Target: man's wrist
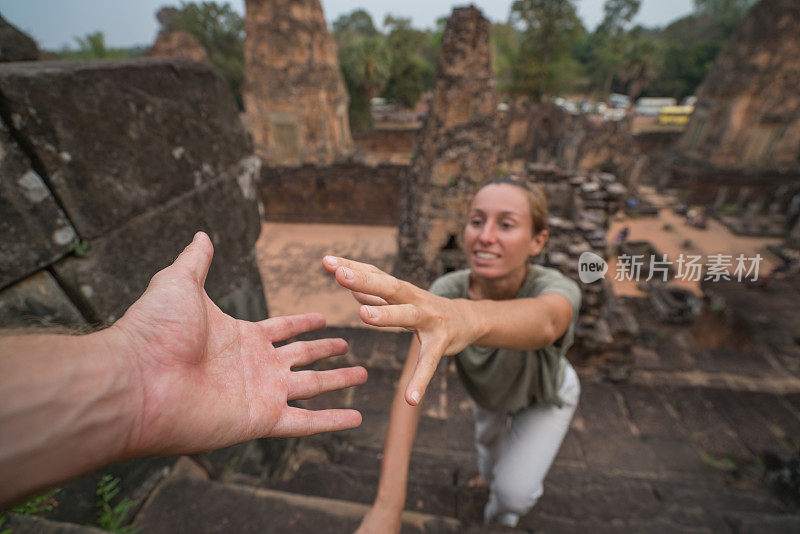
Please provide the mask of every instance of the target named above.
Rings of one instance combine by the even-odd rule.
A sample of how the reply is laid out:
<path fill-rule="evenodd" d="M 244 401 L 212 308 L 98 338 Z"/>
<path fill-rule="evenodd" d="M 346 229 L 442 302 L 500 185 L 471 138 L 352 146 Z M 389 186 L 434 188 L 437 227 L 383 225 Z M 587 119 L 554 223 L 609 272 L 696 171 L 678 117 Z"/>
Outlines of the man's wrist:
<path fill-rule="evenodd" d="M 141 456 L 143 452 L 139 450 L 137 444 L 141 442 L 141 436 L 144 396 L 144 386 L 138 359 L 136 342 L 127 330 L 116 324 L 110 327 L 91 335 L 96 336 L 109 363 L 109 372 L 114 374 L 120 385 L 120 396 L 119 402 L 120 416 L 120 446 L 117 450 L 115 460 L 122 460 Z"/>

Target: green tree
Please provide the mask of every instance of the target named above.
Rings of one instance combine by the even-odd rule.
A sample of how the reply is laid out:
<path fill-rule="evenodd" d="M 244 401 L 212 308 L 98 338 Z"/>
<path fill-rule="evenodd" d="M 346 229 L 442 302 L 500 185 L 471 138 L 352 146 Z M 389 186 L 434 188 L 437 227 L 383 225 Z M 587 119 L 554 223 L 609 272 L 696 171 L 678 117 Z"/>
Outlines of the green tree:
<path fill-rule="evenodd" d="M 604 17 L 592 37 L 591 43 L 592 47 L 591 60 L 594 85 L 602 95 L 606 95 L 611 91 L 614 78 L 631 79 L 636 76 L 631 72 L 623 72 L 626 66 L 642 73 L 645 72 L 637 62 L 632 53 L 636 54 L 641 47 L 637 47 L 631 35 L 626 31 L 632 20 L 638 12 L 640 5 L 640 0 L 607 0 L 604 6 Z M 640 58 L 646 57 L 639 53 Z"/>
<path fill-rule="evenodd" d="M 680 99 L 693 94 L 712 66 L 718 53 L 724 45 L 724 41 L 710 40 L 696 43 L 666 42 L 663 54 L 663 60 L 660 73 L 645 90 L 643 94 L 650 96 L 672 96 Z"/>
<path fill-rule="evenodd" d="M 105 59 L 108 55 L 108 51 L 106 47 L 104 33 L 98 31 L 93 33 L 87 34 L 84 38 L 76 37 L 75 39 L 79 46 L 79 52 L 87 54 L 96 59 Z"/>
<path fill-rule="evenodd" d="M 88 34 L 83 37 L 76 37 L 74 38 L 78 47 L 77 49 L 64 48 L 55 54 L 61 59 L 73 61 L 85 61 L 104 60 L 123 59 L 140 56 L 143 52 L 143 47 L 119 48 L 110 48 L 106 45 L 104 33 L 99 31 Z"/>
<path fill-rule="evenodd" d="M 370 100 L 380 94 L 385 87 L 390 75 L 390 58 L 383 36 L 378 35 L 370 37 L 365 37 L 350 43 L 339 49 L 339 59 L 342 72 L 350 97 L 350 106 L 349 111 L 350 125 L 353 130 L 365 130 L 371 128 Z"/>
<path fill-rule="evenodd" d="M 512 91 L 522 93 L 538 99 L 546 95 L 566 89 L 580 74 L 580 66 L 570 52 L 585 30 L 577 14 L 574 0 L 515 0 L 511 8 L 510 23 L 521 32 L 520 52 L 514 70 Z"/>
<path fill-rule="evenodd" d="M 493 70 L 497 83 L 498 92 L 507 93 L 511 91 L 514 81 L 514 70 L 520 51 L 521 35 L 511 24 L 500 24 L 496 23 L 492 25 L 490 37 L 492 52 Z"/>
<path fill-rule="evenodd" d="M 696 14 L 704 14 L 710 16 L 725 32 L 726 36 L 733 32 L 750 9 L 755 4 L 757 0 L 694 0 L 695 10 Z"/>
<path fill-rule="evenodd" d="M 371 16 L 365 9 L 357 9 L 347 14 L 343 14 L 333 22 L 333 31 L 338 43 L 341 45 L 344 40 L 354 40 L 365 37 L 377 37 L 380 33 L 374 24 Z"/>
<path fill-rule="evenodd" d="M 435 64 L 430 60 L 432 44 L 431 39 L 431 32 L 422 31 L 411 27 L 410 19 L 395 17 L 387 15 L 384 21 L 384 25 L 388 30 L 386 41 L 390 57 L 390 75 L 383 95 L 388 98 L 406 107 L 414 107 L 423 92 L 432 86 L 435 70 Z"/>
<path fill-rule="evenodd" d="M 629 33 L 629 42 L 624 55 L 623 60 L 617 71 L 617 77 L 620 83 L 625 86 L 624 92 L 633 100 L 639 97 L 661 73 L 663 62 L 663 46 L 661 42 L 646 35 L 638 28 Z"/>
<path fill-rule="evenodd" d="M 197 37 L 205 49 L 212 65 L 229 83 L 233 89 L 240 108 L 244 108 L 241 97 L 241 87 L 244 77 L 244 29 L 242 17 L 228 4 L 219 4 L 215 2 L 189 3 L 183 2 L 171 22 L 171 26 L 187 31 Z"/>
<path fill-rule="evenodd" d="M 615 35 L 624 32 L 630 24 L 640 8 L 641 0 L 607 0 L 604 5 L 604 17 L 597 29 L 598 33 L 609 35 Z"/>

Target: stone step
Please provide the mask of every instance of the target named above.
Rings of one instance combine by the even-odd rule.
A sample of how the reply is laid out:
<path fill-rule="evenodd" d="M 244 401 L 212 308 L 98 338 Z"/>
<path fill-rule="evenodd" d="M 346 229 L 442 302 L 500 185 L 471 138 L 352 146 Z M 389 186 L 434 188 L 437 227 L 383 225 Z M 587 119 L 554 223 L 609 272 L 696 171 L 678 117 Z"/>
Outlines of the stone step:
<path fill-rule="evenodd" d="M 368 448 L 345 445 L 335 450 L 320 437 L 314 442 L 306 440 L 284 460 L 284 469 L 268 477 L 254 477 L 229 472 L 222 480 L 300 494 L 343 499 L 368 505 L 373 502 L 378 484 L 382 450 L 377 448 Z M 415 451 L 411 459 L 408 482 L 406 510 L 458 517 L 459 504 L 464 500 L 460 494 L 465 482 L 477 474 L 476 460 L 472 454 Z"/>
<path fill-rule="evenodd" d="M 402 368 L 412 336 L 411 332 L 396 332 L 369 328 L 347 327 L 328 327 L 319 330 L 299 335 L 292 340 L 309 340 L 336 337 L 344 338 L 349 344 L 349 353 L 356 363 L 374 369 L 398 370 Z"/>
<path fill-rule="evenodd" d="M 354 532 L 369 507 L 365 505 L 342 500 L 295 494 L 275 490 L 204 480 L 192 477 L 171 476 L 152 495 L 134 522 L 134 527 L 151 534 L 208 533 L 238 533 L 287 532 L 317 534 Z M 454 519 L 406 511 L 403 516 L 403 532 L 409 534 L 440 533 L 444 534 L 460 532 L 460 523 Z"/>
<path fill-rule="evenodd" d="M 0 524 L 0 532 L 6 533 L 21 534 L 102 534 L 106 531 L 91 526 L 81 525 L 65 522 L 50 520 L 35 516 L 15 514 L 11 513 L 6 516 L 6 521 Z"/>
<path fill-rule="evenodd" d="M 776 500 L 762 487 L 737 488 L 726 485 L 722 476 L 693 478 L 627 475 L 619 471 L 599 470 L 572 462 L 557 460 L 546 479 L 544 497 L 523 521 L 523 526 L 536 529 L 545 524 L 555 532 L 578 531 L 605 524 L 610 532 L 621 526 L 636 531 L 654 517 L 664 532 L 728 532 L 727 519 L 731 513 L 744 512 L 753 514 L 780 515 L 782 511 Z M 311 454 L 301 449 L 295 453 L 292 468 L 278 479 L 267 481 L 238 476 L 226 480 L 293 493 L 345 500 L 369 505 L 373 501 L 377 486 L 381 453 L 379 449 L 344 447 L 333 458 L 324 452 Z M 456 518 L 466 524 L 479 521 L 488 495 L 487 489 L 467 487 L 467 481 L 476 474 L 474 458 L 415 451 L 410 465 L 406 509 Z"/>

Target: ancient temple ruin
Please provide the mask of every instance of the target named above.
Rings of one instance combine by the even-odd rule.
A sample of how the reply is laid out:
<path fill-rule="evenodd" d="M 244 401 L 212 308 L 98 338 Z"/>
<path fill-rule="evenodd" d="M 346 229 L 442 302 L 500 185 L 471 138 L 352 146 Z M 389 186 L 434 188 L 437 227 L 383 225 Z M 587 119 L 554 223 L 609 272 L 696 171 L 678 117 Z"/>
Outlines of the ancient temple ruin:
<path fill-rule="evenodd" d="M 718 56 L 714 66 L 698 90 L 698 105 L 678 146 L 680 157 L 672 173 L 673 184 L 693 190 L 697 200 L 708 204 L 727 218 L 725 222 L 735 231 L 748 234 L 783 235 L 796 223 L 800 212 L 800 94 L 797 90 L 800 52 L 800 12 L 796 0 L 763 0 L 755 6 Z"/>
<path fill-rule="evenodd" d="M 445 30 L 437 67 L 430 110 L 424 125 L 415 142 L 415 150 L 406 190 L 401 196 L 403 204 L 399 233 L 399 248 L 396 272 L 403 278 L 424 285 L 453 266 L 448 264 L 448 251 L 457 249 L 457 240 L 463 229 L 465 213 L 469 200 L 481 184 L 497 176 L 501 159 L 501 145 L 498 141 L 497 95 L 492 71 L 489 33 L 491 24 L 476 7 L 454 9 Z"/>
<path fill-rule="evenodd" d="M 328 30 L 320 0 L 246 0 L 245 79 L 243 95 L 247 116 L 247 124 L 253 137 L 255 152 L 271 163 L 282 165 L 297 165 L 303 163 L 331 163 L 336 157 L 351 152 L 352 145 L 347 108 L 349 99 L 338 64 L 336 45 Z"/>
<path fill-rule="evenodd" d="M 178 13 L 177 9 L 173 7 L 164 7 L 157 12 L 156 17 L 160 24 L 161 28 L 155 42 L 151 48 L 146 51 L 145 56 L 150 57 L 177 57 L 210 64 L 207 52 L 199 39 L 192 34 L 174 26 L 174 20 Z"/>

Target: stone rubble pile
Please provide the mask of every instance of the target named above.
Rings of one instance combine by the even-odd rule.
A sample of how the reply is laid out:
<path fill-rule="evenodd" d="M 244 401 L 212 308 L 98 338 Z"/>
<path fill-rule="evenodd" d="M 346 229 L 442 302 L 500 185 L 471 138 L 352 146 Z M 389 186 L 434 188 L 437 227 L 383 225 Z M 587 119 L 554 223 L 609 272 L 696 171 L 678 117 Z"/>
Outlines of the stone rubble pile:
<path fill-rule="evenodd" d="M 579 280 L 579 258 L 583 252 L 592 252 L 607 260 L 606 236 L 611 217 L 623 207 L 628 191 L 612 174 L 606 173 L 572 175 L 555 169 L 547 169 L 533 165 L 527 168 L 535 178 L 535 182 L 543 188 L 548 198 L 550 237 L 541 261 L 544 265 L 556 268 L 576 281 L 582 289 L 582 307 L 575 334 L 575 344 L 571 350 L 580 360 L 596 361 L 613 378 L 622 378 L 627 374 L 631 361 L 630 350 L 638 331 L 638 323 L 622 301 L 615 297 L 608 281 L 603 279 L 587 285 Z"/>

